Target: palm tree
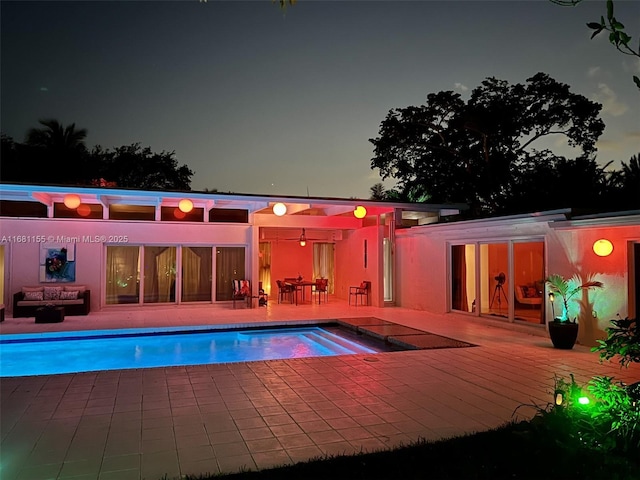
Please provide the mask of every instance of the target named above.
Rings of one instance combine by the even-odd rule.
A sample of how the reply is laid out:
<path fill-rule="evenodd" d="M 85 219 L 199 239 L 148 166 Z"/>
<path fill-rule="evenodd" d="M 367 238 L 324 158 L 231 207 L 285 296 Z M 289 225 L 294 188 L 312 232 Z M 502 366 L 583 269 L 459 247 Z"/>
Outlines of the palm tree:
<path fill-rule="evenodd" d="M 374 200 L 384 200 L 388 197 L 386 197 L 386 193 L 384 185 L 380 182 L 379 182 L 370 187 L 371 199 Z"/>
<path fill-rule="evenodd" d="M 58 121 L 54 119 L 46 119 L 38 121 L 44 128 L 32 128 L 28 131 L 25 144 L 32 148 L 35 162 L 40 170 L 39 174 L 44 176 L 43 180 L 48 183 L 75 183 L 86 181 L 88 177 L 85 171 L 87 166 L 85 161 L 87 153 L 87 149 L 84 141 L 87 135 L 87 129 L 76 129 L 75 122 L 65 127 Z"/>
<path fill-rule="evenodd" d="M 28 131 L 27 136 L 26 143 L 32 146 L 41 147 L 55 151 L 86 151 L 86 147 L 84 141 L 88 133 L 87 129 L 75 129 L 75 123 L 69 124 L 66 128 L 58 121 L 54 119 L 45 119 L 38 122 L 46 128 L 32 128 Z"/>
<path fill-rule="evenodd" d="M 552 294 L 557 294 L 561 296 L 563 304 L 563 309 L 562 316 L 558 318 L 560 322 L 568 322 L 568 303 L 571 298 L 579 292 L 583 290 L 587 290 L 591 288 L 603 288 L 603 283 L 598 281 L 588 280 L 581 284 L 579 284 L 577 278 L 567 280 L 559 274 L 551 274 L 546 281 Z M 572 286 L 572 282 L 577 285 Z"/>

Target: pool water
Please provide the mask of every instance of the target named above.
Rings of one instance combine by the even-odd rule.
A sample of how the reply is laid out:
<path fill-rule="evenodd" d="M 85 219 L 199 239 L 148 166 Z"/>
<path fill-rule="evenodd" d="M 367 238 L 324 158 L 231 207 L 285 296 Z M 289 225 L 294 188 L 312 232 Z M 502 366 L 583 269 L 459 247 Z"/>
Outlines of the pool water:
<path fill-rule="evenodd" d="M 0 377 L 10 377 L 70 373 L 92 371 L 239 362 L 319 356 L 373 353 L 387 350 L 381 341 L 379 347 L 370 341 L 362 341 L 354 334 L 338 327 L 301 326 L 297 327 L 235 330 L 152 331 L 143 329 L 90 332 L 69 332 L 34 335 L 7 335 L 0 337 Z"/>

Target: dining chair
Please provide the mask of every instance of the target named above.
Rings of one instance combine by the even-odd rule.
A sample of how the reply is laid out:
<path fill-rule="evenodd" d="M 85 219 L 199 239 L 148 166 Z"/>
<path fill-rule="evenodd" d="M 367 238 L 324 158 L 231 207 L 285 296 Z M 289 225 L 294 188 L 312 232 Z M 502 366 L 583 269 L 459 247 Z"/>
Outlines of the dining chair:
<path fill-rule="evenodd" d="M 281 301 L 284 301 L 285 297 L 288 296 L 289 302 L 293 304 L 293 296 L 295 292 L 294 287 L 285 283 L 285 282 L 280 280 L 276 280 L 278 288 L 278 303 L 281 303 Z"/>
<path fill-rule="evenodd" d="M 322 295 L 326 296 L 325 297 L 325 302 L 328 303 L 328 279 L 321 278 L 319 279 L 315 279 L 315 283 L 314 290 L 311 292 L 318 295 L 318 304 L 320 304 Z"/>
<path fill-rule="evenodd" d="M 357 305 L 358 297 L 360 297 L 360 304 L 364 306 L 364 299 L 366 296 L 366 305 L 369 305 L 369 293 L 371 289 L 371 281 L 364 281 L 358 286 L 353 286 L 349 287 L 349 304 L 350 306 L 351 295 L 355 296 L 354 304 Z"/>

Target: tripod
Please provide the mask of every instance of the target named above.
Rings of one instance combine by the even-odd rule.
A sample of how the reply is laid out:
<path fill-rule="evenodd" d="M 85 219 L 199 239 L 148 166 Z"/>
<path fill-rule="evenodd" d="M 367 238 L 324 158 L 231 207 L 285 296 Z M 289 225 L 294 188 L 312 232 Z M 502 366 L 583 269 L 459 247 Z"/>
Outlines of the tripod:
<path fill-rule="evenodd" d="M 496 299 L 497 300 L 498 306 L 498 310 L 501 311 L 502 296 L 504 299 L 505 303 L 509 304 L 508 303 L 507 297 L 503 287 L 503 282 L 498 282 L 494 289 L 493 296 L 490 303 L 490 309 Z"/>

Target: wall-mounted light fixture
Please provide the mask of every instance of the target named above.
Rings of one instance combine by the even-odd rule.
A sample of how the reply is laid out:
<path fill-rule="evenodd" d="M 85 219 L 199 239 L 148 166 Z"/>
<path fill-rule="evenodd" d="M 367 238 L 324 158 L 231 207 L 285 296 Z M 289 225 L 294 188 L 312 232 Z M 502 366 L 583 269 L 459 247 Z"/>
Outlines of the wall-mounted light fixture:
<path fill-rule="evenodd" d="M 299 238 L 299 244 L 302 248 L 303 247 L 306 245 L 307 238 L 306 237 L 305 230 L 303 227 L 302 232 Z"/>
<path fill-rule="evenodd" d="M 64 198 L 63 202 L 66 207 L 70 209 L 76 209 L 81 204 L 81 200 L 79 195 L 75 194 L 68 194 L 64 196 Z"/>
<path fill-rule="evenodd" d="M 596 255 L 603 257 L 605 257 L 611 254 L 613 250 L 613 244 L 609 240 L 605 239 L 600 239 L 595 241 L 593 245 L 593 250 Z"/>
<path fill-rule="evenodd" d="M 353 213 L 356 218 L 361 219 L 365 217 L 367 213 L 366 207 L 358 205 L 354 210 Z"/>
<path fill-rule="evenodd" d="M 194 207 L 193 202 L 189 199 L 181 199 L 178 205 L 179 210 L 184 213 L 188 213 L 192 211 Z"/>
<path fill-rule="evenodd" d="M 274 204 L 272 208 L 273 212 L 276 216 L 281 216 L 285 215 L 287 211 L 287 206 L 283 203 L 279 202 L 275 204 Z"/>

